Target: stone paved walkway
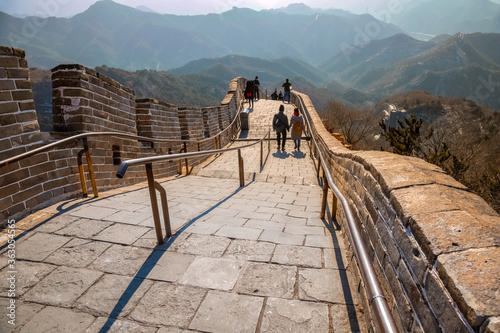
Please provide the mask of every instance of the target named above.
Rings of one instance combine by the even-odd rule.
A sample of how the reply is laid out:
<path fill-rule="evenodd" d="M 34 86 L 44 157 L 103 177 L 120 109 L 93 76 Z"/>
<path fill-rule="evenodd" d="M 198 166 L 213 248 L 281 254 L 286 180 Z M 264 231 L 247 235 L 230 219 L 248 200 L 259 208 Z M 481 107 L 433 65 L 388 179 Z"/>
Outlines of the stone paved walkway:
<path fill-rule="evenodd" d="M 222 154 L 197 168 L 189 175 L 159 180 L 167 191 L 174 236 L 161 246 L 156 246 L 148 191 L 145 183 L 104 192 L 100 198 L 68 200 L 33 214 L 16 224 L 16 232 L 23 235 L 15 242 L 15 268 L 9 267 L 7 245 L 2 246 L 0 252 L 0 332 L 240 332 L 366 332 L 361 308 L 349 269 L 345 267 L 344 246 L 340 232 L 335 225 L 319 218 L 322 191 L 316 180 L 314 167 L 304 141 L 303 152 L 266 150 L 266 165 L 260 169 L 258 148 L 245 149 L 242 154 L 245 160 L 246 185 L 239 189 L 236 153 Z M 262 137 L 279 103 L 274 101 L 258 101 L 250 114 L 251 126 L 248 137 Z M 15 327 L 8 323 L 9 289 L 15 288 Z M 6 244 L 7 230 L 0 235 L 0 244 Z M 286 105 L 286 114 L 291 115 L 291 106 Z M 14 275 L 15 281 L 6 278 Z"/>

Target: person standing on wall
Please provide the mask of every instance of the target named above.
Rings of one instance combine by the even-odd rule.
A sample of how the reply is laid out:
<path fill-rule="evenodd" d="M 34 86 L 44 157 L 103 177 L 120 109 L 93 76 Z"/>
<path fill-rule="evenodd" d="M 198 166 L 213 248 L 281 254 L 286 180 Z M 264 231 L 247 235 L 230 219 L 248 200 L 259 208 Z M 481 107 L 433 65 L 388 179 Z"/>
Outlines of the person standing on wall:
<path fill-rule="evenodd" d="M 277 149 L 280 150 L 280 142 L 281 144 L 281 150 L 285 152 L 286 137 L 286 133 L 289 129 L 289 122 L 287 117 L 284 113 L 285 107 L 284 109 L 284 105 L 280 105 L 278 113 L 274 115 L 273 120 L 273 129 L 276 131 L 277 135 Z"/>
<path fill-rule="evenodd" d="M 259 89 L 260 83 L 257 75 L 254 80 L 254 99 L 255 97 L 258 101 L 260 98 Z"/>
<path fill-rule="evenodd" d="M 284 89 L 283 104 L 285 101 L 289 101 L 287 102 L 290 103 L 290 92 L 292 87 L 291 82 L 290 84 L 288 77 L 285 82 L 282 86 Z"/>
<path fill-rule="evenodd" d="M 249 103 L 249 108 L 253 108 L 253 103 L 254 85 L 254 81 L 250 80 L 249 79 L 246 83 L 246 87 L 244 91 L 244 95 L 247 100 Z"/>
<path fill-rule="evenodd" d="M 300 151 L 300 147 L 301 139 L 304 127 L 304 123 L 302 115 L 299 114 L 299 112 L 298 108 L 295 108 L 292 116 L 290 120 L 291 135 L 291 139 L 294 140 L 295 145 L 294 149 Z"/>
<path fill-rule="evenodd" d="M 278 96 L 276 88 L 273 93 L 271 95 L 271 99 L 274 100 L 278 100 Z"/>

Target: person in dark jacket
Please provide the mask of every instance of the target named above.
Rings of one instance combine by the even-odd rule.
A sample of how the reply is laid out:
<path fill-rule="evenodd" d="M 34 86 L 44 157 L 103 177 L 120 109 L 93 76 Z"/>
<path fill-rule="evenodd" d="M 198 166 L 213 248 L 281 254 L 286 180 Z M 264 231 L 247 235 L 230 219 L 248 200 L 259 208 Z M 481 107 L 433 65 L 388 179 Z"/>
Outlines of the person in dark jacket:
<path fill-rule="evenodd" d="M 249 102 L 249 108 L 253 108 L 254 87 L 254 81 L 250 80 L 246 82 L 246 87 L 244 91 L 244 95 L 245 99 Z"/>
<path fill-rule="evenodd" d="M 289 101 L 287 102 L 290 103 L 290 95 L 292 87 L 292 84 L 290 83 L 288 77 L 285 82 L 282 86 L 284 89 L 283 104 L 285 101 Z"/>
<path fill-rule="evenodd" d="M 286 138 L 287 132 L 289 129 L 289 123 L 288 118 L 284 113 L 284 109 L 285 111 L 284 105 L 280 105 L 278 113 L 274 115 L 273 120 L 273 129 L 276 131 L 277 135 L 277 149 L 280 150 L 280 142 L 281 144 L 281 151 L 285 151 Z"/>
<path fill-rule="evenodd" d="M 257 75 L 254 80 L 254 98 L 258 100 L 260 99 L 259 89 L 260 83 Z"/>

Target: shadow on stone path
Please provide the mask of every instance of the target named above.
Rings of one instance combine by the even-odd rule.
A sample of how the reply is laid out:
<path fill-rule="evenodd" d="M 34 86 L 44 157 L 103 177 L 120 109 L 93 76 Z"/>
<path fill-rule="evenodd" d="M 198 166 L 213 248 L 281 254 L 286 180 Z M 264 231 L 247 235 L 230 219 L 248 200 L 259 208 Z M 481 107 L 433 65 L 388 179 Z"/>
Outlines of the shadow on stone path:
<path fill-rule="evenodd" d="M 174 236 L 157 247 L 147 187 L 145 183 L 104 192 L 101 198 L 68 200 L 35 213 L 16 224 L 18 236 L 15 245 L 15 297 L 16 326 L 9 324 L 4 314 L 0 322 L 0 331 L 5 332 L 251 332 L 366 332 L 356 284 L 346 263 L 342 232 L 331 219 L 323 220 L 319 218 L 322 191 L 308 149 L 303 141 L 303 152 L 278 153 L 274 150 L 265 153 L 266 163 L 262 169 L 259 164 L 260 152 L 254 147 L 244 151 L 246 184 L 240 189 L 237 176 L 237 164 L 233 153 L 224 153 L 194 170 L 192 175 L 159 180 L 166 189 Z M 247 137 L 265 135 L 267 122 L 280 103 L 272 101 L 257 101 L 251 116 L 251 127 Z M 0 276 L 7 277 L 10 271 L 5 231 L 1 236 Z M 12 299 L 7 296 L 11 286 L 8 280 L 1 278 L 0 308 L 6 309 Z M 286 112 L 290 112 L 292 106 L 286 105 Z"/>

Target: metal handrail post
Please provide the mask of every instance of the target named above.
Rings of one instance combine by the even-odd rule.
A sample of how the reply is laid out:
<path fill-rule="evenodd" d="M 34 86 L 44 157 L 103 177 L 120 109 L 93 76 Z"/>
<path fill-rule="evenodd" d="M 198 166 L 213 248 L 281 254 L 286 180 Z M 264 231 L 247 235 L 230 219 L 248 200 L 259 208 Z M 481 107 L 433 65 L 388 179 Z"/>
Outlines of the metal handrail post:
<path fill-rule="evenodd" d="M 322 165 L 321 160 L 321 158 L 318 158 L 317 173 L 317 177 L 320 177 L 320 173 Z M 314 159 L 313 162 L 314 164 Z"/>
<path fill-rule="evenodd" d="M 239 167 L 239 171 L 240 187 L 244 187 L 245 186 L 244 177 L 244 170 L 243 159 L 241 155 L 241 149 L 238 149 L 238 157 Z"/>
<path fill-rule="evenodd" d="M 83 138 L 84 152 L 85 150 L 86 159 L 90 177 L 91 181 L 92 189 L 93 189 L 94 197 L 98 197 L 98 191 L 92 161 L 89 147 L 88 146 L 87 138 Z"/>
<path fill-rule="evenodd" d="M 325 219 L 326 213 L 327 198 L 329 186 L 325 175 L 323 178 L 323 187 L 322 200 L 320 217 L 321 219 Z"/>
<path fill-rule="evenodd" d="M 80 150 L 77 156 L 77 162 L 79 173 L 79 175 L 82 191 L 84 199 L 88 197 L 88 194 L 86 182 L 84 169 L 83 165 L 82 156 L 84 153 L 85 152 L 83 148 L 82 150 Z"/>
<path fill-rule="evenodd" d="M 185 158 L 186 172 L 187 175 L 189 171 L 189 169 L 188 158 Z M 184 142 L 184 151 L 187 153 L 188 152 L 187 148 L 187 144 L 188 143 Z M 181 172 L 182 174 L 182 169 Z"/>
<path fill-rule="evenodd" d="M 152 210 L 158 245 L 160 245 L 164 243 L 161 227 L 159 212 L 156 191 L 154 178 L 152 166 L 152 163 L 145 164 L 149 192 Z"/>
<path fill-rule="evenodd" d="M 172 237 L 171 225 L 169 216 L 168 203 L 167 198 L 166 191 L 163 186 L 156 181 L 155 182 L 155 189 L 159 191 L 161 200 L 163 216 L 164 220 L 164 225 L 166 233 L 166 235 L 168 238 Z"/>
<path fill-rule="evenodd" d="M 268 150 L 271 150 L 271 137 L 270 135 L 271 131 L 269 128 L 268 133 Z"/>
<path fill-rule="evenodd" d="M 263 141 L 261 141 L 260 144 L 260 167 L 264 166 L 263 165 Z"/>

